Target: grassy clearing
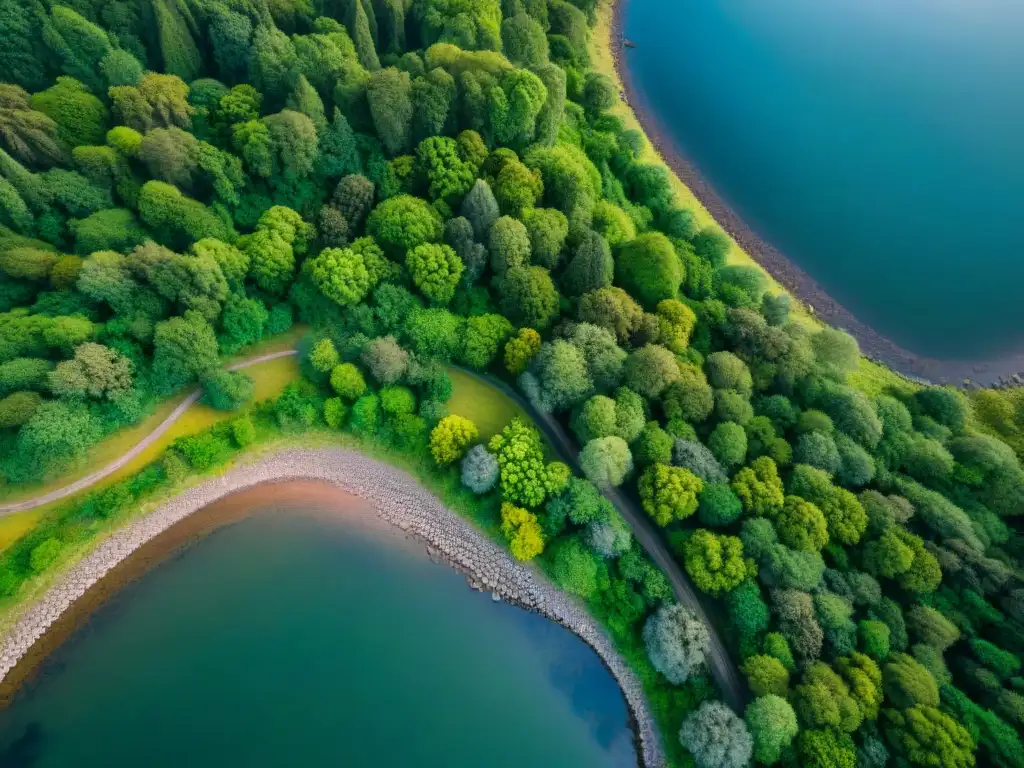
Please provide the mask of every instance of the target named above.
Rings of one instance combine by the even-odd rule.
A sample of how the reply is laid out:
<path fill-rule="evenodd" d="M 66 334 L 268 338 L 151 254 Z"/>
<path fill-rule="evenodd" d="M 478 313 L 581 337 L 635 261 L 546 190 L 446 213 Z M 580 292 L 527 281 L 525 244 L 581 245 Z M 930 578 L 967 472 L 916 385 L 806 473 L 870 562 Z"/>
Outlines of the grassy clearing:
<path fill-rule="evenodd" d="M 18 487 L 17 494 L 12 493 L 2 496 L 6 502 L 46 493 L 64 486 L 101 467 L 127 452 L 161 423 L 182 400 L 182 396 L 160 404 L 151 415 L 138 424 L 120 431 L 93 447 L 80 469 L 43 484 Z M 159 456 L 163 450 L 178 438 L 196 433 L 223 420 L 233 418 L 235 413 L 218 411 L 198 403 L 190 408 L 157 440 L 130 462 L 89 489 L 99 489 L 132 475 Z M 265 362 L 245 369 L 254 379 L 254 402 L 276 397 L 286 385 L 301 376 L 296 358 L 288 357 Z M 0 552 L 33 527 L 53 508 L 77 497 L 73 496 L 35 509 L 0 517 Z M 290 333 L 251 350 L 244 358 L 291 348 L 300 332 Z"/>
<path fill-rule="evenodd" d="M 447 405 L 449 412 L 469 419 L 477 425 L 482 440 L 486 441 L 496 434 L 514 418 L 518 416 L 528 423 L 532 423 L 528 415 L 514 401 L 498 390 L 484 382 L 462 371 L 455 369 L 448 369 L 453 385 L 453 394 Z"/>

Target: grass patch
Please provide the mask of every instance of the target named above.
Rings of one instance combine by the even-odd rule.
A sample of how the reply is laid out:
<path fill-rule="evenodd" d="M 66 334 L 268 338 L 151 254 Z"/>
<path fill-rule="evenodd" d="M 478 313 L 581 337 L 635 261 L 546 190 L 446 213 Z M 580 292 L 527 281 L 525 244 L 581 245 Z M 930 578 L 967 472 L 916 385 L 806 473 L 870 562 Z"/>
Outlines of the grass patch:
<path fill-rule="evenodd" d="M 499 432 L 516 416 L 529 423 L 533 422 L 526 413 L 517 403 L 494 387 L 460 370 L 450 368 L 449 372 L 453 385 L 453 394 L 447 405 L 449 412 L 469 419 L 477 425 L 482 441 L 486 441 Z"/>

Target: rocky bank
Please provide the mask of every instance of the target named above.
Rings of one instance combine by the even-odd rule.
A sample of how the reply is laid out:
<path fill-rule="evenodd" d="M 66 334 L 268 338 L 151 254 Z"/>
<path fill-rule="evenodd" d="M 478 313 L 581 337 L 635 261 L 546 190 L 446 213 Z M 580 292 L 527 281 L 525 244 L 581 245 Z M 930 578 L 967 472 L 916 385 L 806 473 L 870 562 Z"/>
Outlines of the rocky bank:
<path fill-rule="evenodd" d="M 369 501 L 382 519 L 425 543 L 430 553 L 465 574 L 471 586 L 541 614 L 571 630 L 598 653 L 622 689 L 630 711 L 643 765 L 649 768 L 666 765 L 660 741 L 639 680 L 615 650 L 610 639 L 585 609 L 550 583 L 536 569 L 520 563 L 442 503 L 405 472 L 353 450 L 339 448 L 287 449 L 237 466 L 178 495 L 149 514 L 118 531 L 68 571 L 37 603 L 33 604 L 5 636 L 0 647 L 0 682 L 61 615 L 116 565 L 148 541 L 191 514 L 228 495 L 265 482 L 288 480 L 316 480 L 328 483 Z"/>

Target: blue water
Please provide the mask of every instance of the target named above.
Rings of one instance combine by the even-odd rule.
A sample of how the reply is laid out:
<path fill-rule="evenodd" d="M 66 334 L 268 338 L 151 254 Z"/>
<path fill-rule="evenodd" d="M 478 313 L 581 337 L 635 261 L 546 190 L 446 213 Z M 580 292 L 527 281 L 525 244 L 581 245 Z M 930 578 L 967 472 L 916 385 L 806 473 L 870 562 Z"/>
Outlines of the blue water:
<path fill-rule="evenodd" d="M 0 716 L 0 764 L 6 768 L 181 768 L 318 766 L 450 768 L 636 768 L 636 757 L 622 693 L 593 651 L 572 634 L 549 621 L 469 590 L 463 577 L 412 552 L 334 522 L 291 509 L 287 514 L 261 513 L 212 534 L 123 589 L 45 662 L 40 674 Z"/>
<path fill-rule="evenodd" d="M 633 80 L 674 141 L 753 230 L 789 256 L 862 320 L 917 353 L 941 357 L 981 358 L 1024 347 L 1024 85 L 1024 2 L 1009 0 L 627 0 L 624 34 L 638 44 L 625 55 Z"/>

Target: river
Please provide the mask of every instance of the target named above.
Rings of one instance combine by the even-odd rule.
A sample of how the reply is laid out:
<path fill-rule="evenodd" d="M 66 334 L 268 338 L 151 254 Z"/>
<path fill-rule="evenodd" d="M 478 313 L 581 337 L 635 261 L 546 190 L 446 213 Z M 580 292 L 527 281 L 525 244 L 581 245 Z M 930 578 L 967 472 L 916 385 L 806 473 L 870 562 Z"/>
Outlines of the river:
<path fill-rule="evenodd" d="M 322 489 L 309 498 L 254 500 L 264 489 L 224 500 L 196 514 L 139 551 L 114 578 L 128 583 L 108 585 L 108 594 L 49 655 L 0 716 L 0 764 L 6 768 L 210 766 L 431 766 L 457 768 L 530 766 L 614 768 L 637 765 L 623 694 L 594 652 L 571 633 L 545 619 L 468 589 L 463 576 L 432 562 L 416 547 L 365 513 L 355 516 L 324 496 L 341 492 Z"/>
<path fill-rule="evenodd" d="M 1024 45 L 1024 2 L 1007 0 L 625 0 L 624 33 L 637 45 L 623 56 L 640 102 L 716 191 L 758 235 L 791 258 L 859 319 L 913 352 L 930 357 L 972 359 L 993 357 L 1024 348 L 1024 228 L 1019 224 L 1024 207 Z"/>

